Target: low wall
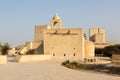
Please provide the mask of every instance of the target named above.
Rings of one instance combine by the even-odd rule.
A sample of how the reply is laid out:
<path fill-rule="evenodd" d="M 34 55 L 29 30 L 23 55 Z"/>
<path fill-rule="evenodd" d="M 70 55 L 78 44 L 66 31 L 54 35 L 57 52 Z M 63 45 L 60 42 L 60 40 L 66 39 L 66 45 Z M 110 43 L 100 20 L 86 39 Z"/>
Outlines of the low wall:
<path fill-rule="evenodd" d="M 7 55 L 0 55 L 0 64 L 4 64 L 7 63 Z"/>
<path fill-rule="evenodd" d="M 16 62 L 35 62 L 46 61 L 50 60 L 51 56 L 49 55 L 17 55 L 14 60 Z"/>
<path fill-rule="evenodd" d="M 113 54 L 112 57 L 112 62 L 115 63 L 120 63 L 120 54 Z"/>

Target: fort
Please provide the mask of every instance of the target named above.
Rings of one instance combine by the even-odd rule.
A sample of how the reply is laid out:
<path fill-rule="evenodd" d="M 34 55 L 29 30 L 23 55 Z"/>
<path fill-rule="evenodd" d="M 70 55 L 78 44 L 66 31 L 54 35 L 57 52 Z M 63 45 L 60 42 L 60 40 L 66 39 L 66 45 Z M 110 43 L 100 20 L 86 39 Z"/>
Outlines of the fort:
<path fill-rule="evenodd" d="M 110 45 L 115 45 L 115 43 L 106 42 L 106 32 L 105 28 L 90 28 L 89 31 L 89 40 L 86 39 L 86 34 L 85 36 L 84 29 L 82 28 L 63 28 L 62 25 L 62 21 L 58 15 L 57 14 L 51 19 L 50 24 L 51 25 L 36 25 L 34 31 L 34 40 L 31 42 L 26 42 L 26 44 L 21 48 L 16 51 L 15 48 L 14 48 L 9 51 L 9 55 L 12 55 L 12 53 L 22 54 L 23 55 L 18 55 L 14 60 L 18 62 L 25 62 L 42 61 L 46 61 L 44 60 L 50 61 L 61 62 L 66 60 L 77 61 L 92 62 L 96 62 L 95 48 L 103 48 Z M 31 51 L 32 51 L 33 54 L 31 55 L 24 55 Z M 4 62 L 6 62 L 5 59 Z"/>
<path fill-rule="evenodd" d="M 29 42 L 20 50 L 20 54 L 26 54 L 27 51 L 35 49 L 34 50 L 34 54 L 39 54 L 43 56 L 44 57 L 43 55 L 49 55 L 50 57 L 49 59 L 53 61 L 63 61 L 67 60 L 78 61 L 83 61 L 89 59 L 94 59 L 95 55 L 94 53 L 95 51 L 95 47 L 94 42 L 97 43 L 104 43 L 105 41 L 105 29 L 103 28 L 91 28 L 90 31 L 90 40 L 86 40 L 85 35 L 83 28 L 63 28 L 62 25 L 62 21 L 58 15 L 55 15 L 51 20 L 50 25 L 36 25 L 35 28 L 34 34 L 34 38 L 33 42 Z"/>

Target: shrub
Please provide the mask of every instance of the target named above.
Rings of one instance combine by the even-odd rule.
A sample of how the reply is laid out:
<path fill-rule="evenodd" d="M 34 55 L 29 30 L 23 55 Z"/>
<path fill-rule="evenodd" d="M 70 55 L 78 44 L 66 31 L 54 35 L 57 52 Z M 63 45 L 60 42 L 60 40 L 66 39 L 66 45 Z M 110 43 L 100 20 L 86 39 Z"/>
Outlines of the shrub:
<path fill-rule="evenodd" d="M 95 54 L 102 54 L 103 49 L 101 48 L 95 48 Z"/>
<path fill-rule="evenodd" d="M 8 43 L 3 44 L 5 45 L 0 45 L 1 49 L 1 54 L 4 55 L 8 54 L 8 52 L 9 48 L 10 48 Z"/>
<path fill-rule="evenodd" d="M 69 64 L 69 60 L 64 61 L 66 62 L 62 62 L 63 67 L 64 66 L 68 64 Z"/>
<path fill-rule="evenodd" d="M 108 46 L 103 49 L 103 54 L 109 57 L 111 57 L 113 53 L 114 54 L 120 54 L 120 45 L 118 44 L 116 45 Z"/>
<path fill-rule="evenodd" d="M 112 66 L 108 66 L 105 64 L 83 64 L 75 62 L 72 62 L 66 61 L 62 63 L 62 65 L 71 69 L 75 69 L 79 70 L 77 69 L 90 70 L 100 72 L 112 74 L 120 75 L 120 67 L 117 67 L 113 65 Z"/>
<path fill-rule="evenodd" d="M 116 45 L 114 45 L 108 46 L 102 49 L 100 48 L 96 48 L 95 50 L 95 54 L 103 54 L 104 56 L 111 57 L 113 53 L 114 54 L 120 54 L 120 45 L 118 44 Z"/>

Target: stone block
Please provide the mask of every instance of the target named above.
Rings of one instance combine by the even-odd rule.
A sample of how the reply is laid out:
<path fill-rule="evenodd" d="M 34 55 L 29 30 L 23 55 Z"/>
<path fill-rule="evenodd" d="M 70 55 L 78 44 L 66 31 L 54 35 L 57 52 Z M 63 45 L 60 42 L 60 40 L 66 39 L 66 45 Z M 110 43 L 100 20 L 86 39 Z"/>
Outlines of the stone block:
<path fill-rule="evenodd" d="M 35 62 L 46 61 L 50 60 L 51 56 L 49 55 L 17 55 L 14 60 L 16 62 Z"/>
<path fill-rule="evenodd" d="M 0 55 L 0 64 L 4 64 L 7 63 L 7 55 Z"/>

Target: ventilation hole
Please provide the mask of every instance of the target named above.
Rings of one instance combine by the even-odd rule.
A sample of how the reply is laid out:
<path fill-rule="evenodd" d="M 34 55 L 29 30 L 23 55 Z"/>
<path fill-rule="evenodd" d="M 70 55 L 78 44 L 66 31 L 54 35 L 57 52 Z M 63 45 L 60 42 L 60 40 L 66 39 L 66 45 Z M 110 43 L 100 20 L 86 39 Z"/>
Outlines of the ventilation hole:
<path fill-rule="evenodd" d="M 63 55 L 66 56 L 66 54 Z"/>
<path fill-rule="evenodd" d="M 55 54 L 52 55 L 55 56 Z"/>
<path fill-rule="evenodd" d="M 74 52 L 73 56 L 76 56 Z"/>

